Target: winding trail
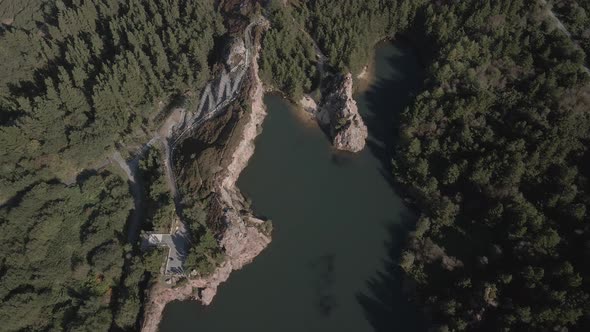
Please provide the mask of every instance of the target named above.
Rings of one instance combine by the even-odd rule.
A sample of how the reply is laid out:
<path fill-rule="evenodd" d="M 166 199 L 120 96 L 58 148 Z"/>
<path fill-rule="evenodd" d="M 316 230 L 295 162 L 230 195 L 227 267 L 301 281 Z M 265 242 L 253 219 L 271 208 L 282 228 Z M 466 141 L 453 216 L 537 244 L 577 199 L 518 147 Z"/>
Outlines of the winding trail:
<path fill-rule="evenodd" d="M 245 51 L 244 62 L 239 64 L 230 70 L 230 73 L 223 72 L 219 80 L 217 91 L 217 98 L 215 98 L 210 85 L 217 80 L 212 80 L 208 86 L 204 89 L 199 106 L 196 111 L 187 115 L 188 118 L 177 127 L 181 132 L 172 139 L 172 145 L 173 147 L 191 132 L 205 122 L 218 115 L 239 95 L 239 89 L 246 72 L 252 62 L 252 50 L 253 46 L 252 37 L 252 30 L 254 26 L 264 24 L 267 22 L 265 18 L 261 16 L 255 19 L 245 28 L 244 35 Z M 208 108 L 203 114 L 202 109 L 206 102 L 208 102 Z M 232 83 L 231 81 L 232 75 L 234 78 Z M 231 91 L 231 94 L 226 92 Z"/>
<path fill-rule="evenodd" d="M 140 331 L 147 332 L 156 332 L 164 309 L 169 302 L 177 300 L 196 299 L 206 305 L 210 303 L 215 295 L 220 284 L 226 282 L 233 270 L 238 270 L 253 260 L 270 242 L 270 238 L 257 227 L 265 221 L 256 218 L 253 214 L 244 212 L 249 209 L 242 194 L 236 186 L 235 181 L 253 153 L 254 149 L 254 139 L 259 134 L 261 125 L 266 113 L 262 97 L 264 93 L 264 88 L 258 74 L 257 62 L 259 46 L 255 45 L 248 56 L 253 58 L 250 78 L 251 84 L 247 97 L 251 103 L 251 111 L 246 112 L 244 127 L 235 135 L 240 135 L 238 145 L 231 151 L 230 162 L 212 189 L 217 195 L 216 197 L 224 212 L 222 217 L 228 226 L 220 240 L 220 247 L 224 248 L 225 254 L 225 260 L 210 275 L 204 276 L 197 274 L 193 275 L 184 283 L 178 284 L 173 288 L 167 286 L 162 283 L 156 283 L 150 289 L 148 299 L 144 305 L 144 315 Z M 168 234 L 153 234 L 152 238 L 155 245 L 177 246 Z M 250 29 L 246 29 L 246 37 L 250 37 Z M 197 120 L 194 124 L 202 123 L 203 119 Z M 220 111 L 214 109 L 215 114 Z"/>
<path fill-rule="evenodd" d="M 137 202 L 141 197 L 141 184 L 134 180 L 138 161 L 152 141 L 157 140 L 161 141 L 164 146 L 163 157 L 165 174 L 170 191 L 177 206 L 179 202 L 175 176 L 172 164 L 172 156 L 176 145 L 197 128 L 207 121 L 215 117 L 225 111 L 227 106 L 240 95 L 240 87 L 248 69 L 253 62 L 253 51 L 254 43 L 252 39 L 252 30 L 254 26 L 267 23 L 263 17 L 257 17 L 245 28 L 244 35 L 245 52 L 243 61 L 239 63 L 228 72 L 223 71 L 220 77 L 211 81 L 203 91 L 199 105 L 194 112 L 184 112 L 179 121 L 172 121 L 167 119 L 166 123 L 169 127 L 164 135 L 158 134 L 143 147 L 133 160 L 129 162 L 130 167 L 124 163 L 118 162 L 126 173 L 132 185 L 132 191 Z M 177 229 L 172 229 L 170 234 L 157 234 L 160 242 L 149 243 L 153 245 L 164 245 L 170 248 L 167 259 L 165 271 L 165 275 L 181 275 L 185 273 L 182 265 L 187 255 L 191 245 L 188 228 L 181 217 Z M 129 230 L 129 236 L 136 239 L 141 228 L 141 210 L 136 208 Z M 211 85 L 217 81 L 217 98 L 215 98 Z M 206 104 L 207 108 L 203 111 Z"/>
<path fill-rule="evenodd" d="M 126 175 L 134 202 L 134 208 L 129 220 L 127 237 L 128 243 L 135 244 L 140 235 L 143 216 L 143 194 L 144 184 L 139 173 L 139 162 L 151 146 L 160 142 L 163 146 L 162 158 L 164 165 L 164 171 L 167 184 L 175 203 L 178 204 L 178 193 L 175 174 L 173 170 L 172 157 L 176 145 L 204 123 L 225 111 L 227 106 L 239 96 L 242 83 L 248 69 L 253 62 L 254 46 L 252 35 L 252 29 L 257 25 L 269 24 L 262 15 L 252 20 L 245 29 L 244 34 L 245 51 L 243 60 L 227 72 L 222 72 L 221 76 L 211 80 L 202 93 L 200 104 L 194 112 L 189 112 L 183 109 L 180 113 L 174 112 L 165 119 L 163 125 L 150 137 L 149 141 L 139 147 L 129 160 L 125 159 L 118 150 L 106 158 L 96 162 L 96 166 L 85 170 L 100 170 L 111 164 L 117 164 Z M 182 263 L 190 247 L 190 240 L 186 226 L 182 220 L 176 229 L 172 229 L 170 234 L 164 234 L 161 238 L 161 244 L 168 246 L 170 250 L 167 267 L 167 274 L 183 274 Z M 71 185 L 77 182 L 78 173 L 63 182 L 67 185 Z M 217 88 L 213 89 L 214 84 Z"/>

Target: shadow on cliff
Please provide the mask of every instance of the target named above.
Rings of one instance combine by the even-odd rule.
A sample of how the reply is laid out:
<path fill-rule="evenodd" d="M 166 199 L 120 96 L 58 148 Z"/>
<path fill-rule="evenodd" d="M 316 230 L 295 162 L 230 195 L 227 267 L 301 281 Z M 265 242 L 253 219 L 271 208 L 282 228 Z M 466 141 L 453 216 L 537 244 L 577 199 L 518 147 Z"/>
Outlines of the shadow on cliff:
<path fill-rule="evenodd" d="M 418 307 L 408 299 L 411 293 L 404 292 L 403 273 L 398 264 L 405 238 L 414 219 L 409 213 L 402 216 L 402 223 L 396 224 L 390 222 L 386 230 L 389 236 L 385 244 L 387 248 L 387 255 L 383 261 L 383 266 L 366 282 L 367 290 L 356 294 L 357 301 L 363 309 L 366 318 L 376 332 L 407 331 L 426 331 L 425 324 L 421 321 Z"/>
<path fill-rule="evenodd" d="M 382 165 L 381 174 L 390 184 L 394 184 L 392 173 L 392 160 L 395 143 L 398 136 L 401 114 L 411 104 L 423 83 L 423 68 L 420 62 L 416 51 L 409 43 L 402 41 L 395 41 L 395 50 L 390 50 L 390 45 L 378 47 L 376 57 L 384 56 L 378 52 L 387 52 L 385 63 L 377 61 L 375 65 L 375 79 L 364 94 L 367 105 L 372 112 L 368 114 L 361 114 L 369 131 L 369 137 L 367 141 L 367 146 L 373 154 L 380 160 Z"/>

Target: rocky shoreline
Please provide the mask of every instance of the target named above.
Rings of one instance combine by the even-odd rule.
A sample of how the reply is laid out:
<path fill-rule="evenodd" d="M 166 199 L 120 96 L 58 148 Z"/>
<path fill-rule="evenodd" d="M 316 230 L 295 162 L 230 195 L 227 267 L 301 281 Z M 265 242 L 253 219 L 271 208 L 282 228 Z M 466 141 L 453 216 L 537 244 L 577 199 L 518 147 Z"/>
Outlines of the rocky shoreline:
<path fill-rule="evenodd" d="M 150 289 L 144 312 L 141 331 L 146 332 L 156 332 L 166 305 L 171 301 L 195 299 L 205 305 L 211 304 L 220 284 L 227 281 L 232 271 L 240 269 L 249 263 L 265 249 L 271 241 L 270 235 L 265 233 L 265 221 L 255 217 L 236 185 L 239 175 L 247 165 L 255 149 L 254 140 L 261 131 L 261 127 L 267 113 L 263 98 L 266 91 L 259 77 L 257 62 L 261 45 L 257 45 L 249 75 L 251 83 L 248 96 L 250 103 L 250 111 L 245 113 L 239 121 L 243 123 L 233 135 L 238 143 L 233 146 L 229 144 L 226 152 L 229 162 L 224 170 L 214 175 L 212 189 L 218 198 L 217 202 L 223 211 L 221 218 L 227 226 L 219 242 L 220 247 L 224 249 L 225 259 L 211 275 L 200 277 L 194 273 L 185 281 L 172 287 L 161 282 L 157 283 Z M 368 132 L 353 98 L 353 84 L 352 73 L 342 76 L 332 77 L 323 92 L 324 96 L 318 106 L 311 97 L 305 96 L 300 103 L 306 111 L 310 113 L 331 138 L 335 149 L 359 153 L 364 147 Z"/>
<path fill-rule="evenodd" d="M 239 142 L 232 151 L 227 151 L 230 155 L 230 162 L 226 170 L 220 173 L 215 180 L 214 190 L 219 198 L 219 202 L 224 212 L 222 216 L 227 227 L 219 245 L 224 248 L 225 259 L 210 276 L 202 277 L 194 276 L 185 283 L 172 288 L 161 283 L 155 284 L 149 292 L 148 301 L 145 306 L 144 317 L 141 330 L 145 332 L 153 332 L 157 331 L 165 305 L 172 301 L 194 299 L 205 305 L 210 304 L 216 294 L 218 286 L 229 278 L 232 271 L 240 269 L 245 265 L 251 262 L 271 241 L 270 235 L 264 233 L 262 225 L 266 222 L 256 218 L 249 209 L 242 194 L 236 185 L 238 177 L 247 164 L 254 152 L 254 140 L 261 130 L 261 126 L 266 116 L 266 109 L 263 101 L 264 93 L 264 88 L 258 74 L 258 59 L 259 47 L 258 45 L 250 72 L 252 84 L 249 95 L 251 110 L 245 114 L 241 120 L 245 123 L 239 132 L 233 134 L 239 136 Z"/>

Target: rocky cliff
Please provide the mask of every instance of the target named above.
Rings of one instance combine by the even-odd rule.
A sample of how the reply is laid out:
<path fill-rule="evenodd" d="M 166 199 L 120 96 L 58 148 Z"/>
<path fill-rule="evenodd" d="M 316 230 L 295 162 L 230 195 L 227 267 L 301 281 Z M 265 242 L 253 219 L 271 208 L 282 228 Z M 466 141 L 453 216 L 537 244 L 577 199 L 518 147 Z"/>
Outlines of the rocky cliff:
<path fill-rule="evenodd" d="M 219 195 L 225 221 L 227 228 L 220 243 L 226 255 L 226 259 L 216 270 L 213 275 L 203 278 L 196 279 L 191 282 L 195 287 L 201 290 L 196 298 L 206 305 L 210 303 L 217 291 L 219 284 L 226 281 L 233 270 L 238 270 L 251 261 L 270 243 L 271 239 L 262 230 L 262 226 L 265 222 L 253 216 L 236 184 L 238 177 L 247 164 L 254 152 L 254 140 L 259 133 L 266 114 L 266 109 L 263 101 L 264 89 L 258 75 L 257 55 L 255 55 L 252 69 L 251 112 L 245 115 L 247 117 L 243 127 L 237 135 L 238 143 L 232 152 L 227 170 L 221 173 L 214 190 Z"/>
<path fill-rule="evenodd" d="M 333 145 L 336 149 L 354 152 L 359 152 L 364 148 L 368 133 L 367 128 L 358 112 L 358 108 L 356 102 L 353 98 L 353 81 L 351 73 L 340 77 L 333 78 L 331 82 L 327 84 L 323 92 L 323 97 L 319 106 L 315 112 L 316 117 L 319 123 L 327 132 L 331 138 Z M 308 97 L 301 101 L 305 109 L 313 111 L 314 107 Z"/>
<path fill-rule="evenodd" d="M 173 287 L 160 282 L 155 284 L 150 290 L 142 325 L 142 332 L 155 332 L 161 319 L 163 311 L 167 303 L 177 300 L 195 299 L 206 305 L 212 302 L 219 285 L 228 279 L 232 271 L 239 269 L 253 260 L 271 241 L 264 221 L 254 217 L 236 184 L 239 175 L 254 152 L 254 139 L 260 133 L 262 123 L 266 115 L 266 111 L 263 101 L 264 89 L 258 75 L 258 44 L 253 55 L 253 62 L 248 74 L 249 82 L 248 98 L 251 103 L 250 110 L 240 116 L 237 125 L 223 144 L 211 144 L 211 148 L 203 152 L 204 155 L 212 154 L 220 166 L 203 168 L 202 171 L 208 173 L 200 182 L 200 186 L 209 188 L 215 195 L 222 214 L 221 220 L 226 226 L 219 244 L 225 255 L 225 259 L 212 274 L 202 277 L 193 271 L 185 282 L 179 282 Z M 199 133 L 206 136 L 207 132 L 218 124 L 225 128 L 222 117 L 214 119 L 200 129 Z M 232 55 L 240 54 L 239 44 L 230 54 L 229 60 L 236 58 Z M 228 111 L 225 118 L 234 117 Z M 220 134 L 210 136 L 222 136 Z M 219 138 L 211 138 L 215 141 Z"/>

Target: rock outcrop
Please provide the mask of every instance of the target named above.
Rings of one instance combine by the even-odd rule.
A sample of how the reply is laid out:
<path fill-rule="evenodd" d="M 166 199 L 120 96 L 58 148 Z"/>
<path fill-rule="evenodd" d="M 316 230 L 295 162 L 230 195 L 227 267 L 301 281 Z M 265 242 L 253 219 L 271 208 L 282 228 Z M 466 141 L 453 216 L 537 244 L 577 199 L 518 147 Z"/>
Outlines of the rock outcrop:
<path fill-rule="evenodd" d="M 350 73 L 342 77 L 336 78 L 328 86 L 324 92 L 324 96 L 316 113 L 317 120 L 325 129 L 332 139 L 333 146 L 337 149 L 353 152 L 359 152 L 364 148 L 368 133 L 367 128 L 358 112 L 358 108 L 356 102 L 352 96 L 353 92 L 353 80 Z"/>
<path fill-rule="evenodd" d="M 362 80 L 368 79 L 369 75 L 369 66 L 367 65 L 365 66 L 364 66 L 361 72 L 357 75 L 357 79 Z"/>
<path fill-rule="evenodd" d="M 317 104 L 314 99 L 307 95 L 306 96 L 305 94 L 299 102 L 300 105 L 303 109 L 305 111 L 312 114 L 312 115 L 317 116 L 318 107 Z"/>
<path fill-rule="evenodd" d="M 226 49 L 224 58 L 226 59 L 226 64 L 230 69 L 238 66 L 246 61 L 246 55 L 247 53 L 245 45 L 244 40 L 240 38 L 233 38 L 229 43 Z"/>
<path fill-rule="evenodd" d="M 220 203 L 224 212 L 223 216 L 227 228 L 219 245 L 224 249 L 226 259 L 216 270 L 213 274 L 204 278 L 195 279 L 190 282 L 201 291 L 199 296 L 195 297 L 206 305 L 210 303 L 217 291 L 217 287 L 228 279 L 231 272 L 240 269 L 245 265 L 249 263 L 270 243 L 271 239 L 261 231 L 261 226 L 266 222 L 253 216 L 248 207 L 243 196 L 236 185 L 238 177 L 247 164 L 254 152 L 254 140 L 259 133 L 266 114 L 266 109 L 263 101 L 264 89 L 258 75 L 257 55 L 252 65 L 253 86 L 250 97 L 252 101 L 250 113 L 246 115 L 247 119 L 243 128 L 239 134 L 239 142 L 231 156 L 231 161 L 226 171 L 222 173 L 215 190 L 220 198 Z"/>
<path fill-rule="evenodd" d="M 258 57 L 259 45 L 257 45 L 250 73 L 251 86 L 249 96 L 251 103 L 251 111 L 247 112 L 239 121 L 242 123 L 229 139 L 237 141 L 237 144 L 226 144 L 229 146 L 220 157 L 223 164 L 228 159 L 227 167 L 221 169 L 213 178 L 213 190 L 218 198 L 218 203 L 223 211 L 222 218 L 226 227 L 220 242 L 225 254 L 225 259 L 212 274 L 202 277 L 192 272 L 186 282 L 178 282 L 172 287 L 161 282 L 156 283 L 150 290 L 148 301 L 145 305 L 145 312 L 141 331 L 146 332 L 156 332 L 166 304 L 172 301 L 194 299 L 206 305 L 210 304 L 216 294 L 218 286 L 229 278 L 232 271 L 240 269 L 245 265 L 249 263 L 267 247 L 271 240 L 264 228 L 266 222 L 254 217 L 236 184 L 239 175 L 246 166 L 254 151 L 254 140 L 259 133 L 263 121 L 266 115 L 266 110 L 263 100 L 264 88 L 259 78 L 257 61 Z M 240 54 L 239 42 L 238 46 L 232 54 Z M 237 57 L 233 60 L 240 61 Z"/>
<path fill-rule="evenodd" d="M 263 99 L 263 89 L 256 73 L 256 82 L 253 90 L 251 111 L 244 116 L 245 125 L 239 133 L 239 143 L 233 151 L 229 151 L 231 160 L 228 168 L 219 174 L 215 181 L 216 185 L 213 189 L 219 198 L 219 203 L 224 212 L 222 218 L 227 226 L 219 245 L 224 249 L 225 259 L 210 276 L 200 277 L 192 272 L 186 283 L 178 283 L 173 287 L 160 283 L 155 284 L 150 290 L 149 301 L 146 305 L 144 319 L 142 326 L 142 332 L 156 332 L 164 309 L 167 303 L 177 300 L 195 299 L 206 305 L 210 304 L 217 292 L 219 285 L 228 279 L 232 271 L 240 269 L 245 265 L 249 263 L 270 243 L 271 239 L 262 229 L 263 221 L 254 217 L 249 210 L 244 198 L 236 185 L 237 178 L 254 152 L 254 140 L 260 131 L 259 129 L 266 115 Z"/>

